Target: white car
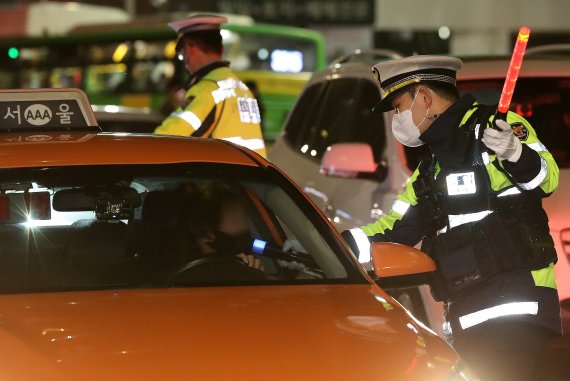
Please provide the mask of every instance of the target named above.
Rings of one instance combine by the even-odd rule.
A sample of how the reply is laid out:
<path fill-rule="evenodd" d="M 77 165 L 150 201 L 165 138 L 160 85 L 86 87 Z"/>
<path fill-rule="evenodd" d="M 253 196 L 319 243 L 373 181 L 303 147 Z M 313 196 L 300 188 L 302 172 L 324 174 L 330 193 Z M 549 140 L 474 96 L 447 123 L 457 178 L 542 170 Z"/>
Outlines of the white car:
<path fill-rule="evenodd" d="M 153 133 L 154 129 L 161 124 L 164 117 L 146 108 L 111 105 L 91 105 L 92 109 L 100 128 L 104 132 L 142 133 Z"/>
<path fill-rule="evenodd" d="M 394 54 L 378 57 L 372 52 L 373 59 L 362 59 L 368 56 L 360 53 L 337 60 L 327 69 L 313 75 L 287 120 L 282 134 L 269 153 L 269 158 L 282 168 L 324 211 L 339 230 L 371 223 L 391 207 L 396 195 L 401 192 L 421 156 L 427 153 L 427 147 L 407 148 L 397 142 L 390 131 L 392 113 L 376 114 L 370 111 L 379 98 L 379 91 L 370 66 L 381 59 L 394 58 Z M 550 226 L 558 254 L 556 272 L 566 331 L 570 330 L 570 207 L 568 192 L 570 188 L 570 58 L 560 55 L 547 55 L 543 50 L 525 57 L 512 104 L 512 110 L 527 118 L 536 130 L 540 139 L 553 154 L 560 168 L 560 185 L 556 192 L 544 200 L 543 204 L 550 218 Z M 458 72 L 458 87 L 461 93 L 472 92 L 483 104 L 497 104 L 509 61 L 509 57 L 465 58 L 463 69 Z M 441 305 L 435 304 L 426 287 L 419 290 L 394 290 L 395 296 L 417 316 L 441 332 Z M 365 143 L 351 145 L 345 155 L 345 173 L 336 173 L 340 176 L 327 176 L 321 159 L 329 147 L 339 143 Z"/>

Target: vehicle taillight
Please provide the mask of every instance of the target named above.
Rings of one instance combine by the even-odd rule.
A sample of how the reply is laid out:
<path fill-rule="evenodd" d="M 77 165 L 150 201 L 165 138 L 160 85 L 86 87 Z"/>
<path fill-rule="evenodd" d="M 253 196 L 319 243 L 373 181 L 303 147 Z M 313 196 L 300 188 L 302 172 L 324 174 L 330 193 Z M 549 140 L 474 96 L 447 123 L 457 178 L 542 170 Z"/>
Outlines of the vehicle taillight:
<path fill-rule="evenodd" d="M 561 231 L 560 235 L 562 247 L 565 254 L 568 258 L 570 261 L 570 228 Z"/>

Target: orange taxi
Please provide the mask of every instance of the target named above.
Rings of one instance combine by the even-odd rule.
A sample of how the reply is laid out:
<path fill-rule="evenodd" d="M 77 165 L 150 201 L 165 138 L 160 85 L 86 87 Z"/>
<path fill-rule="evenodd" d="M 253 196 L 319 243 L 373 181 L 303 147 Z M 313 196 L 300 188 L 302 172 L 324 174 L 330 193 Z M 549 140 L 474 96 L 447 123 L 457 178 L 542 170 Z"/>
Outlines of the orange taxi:
<path fill-rule="evenodd" d="M 0 91 L 0 346 L 0 379 L 9 380 L 344 380 L 474 380 L 452 349 L 382 290 L 376 282 L 420 283 L 435 269 L 432 261 L 420 251 L 399 245 L 379 244 L 372 246 L 374 272 L 369 276 L 353 257 L 334 228 L 305 195 L 271 163 L 248 150 L 223 141 L 163 136 L 100 133 L 86 97 L 77 90 Z"/>

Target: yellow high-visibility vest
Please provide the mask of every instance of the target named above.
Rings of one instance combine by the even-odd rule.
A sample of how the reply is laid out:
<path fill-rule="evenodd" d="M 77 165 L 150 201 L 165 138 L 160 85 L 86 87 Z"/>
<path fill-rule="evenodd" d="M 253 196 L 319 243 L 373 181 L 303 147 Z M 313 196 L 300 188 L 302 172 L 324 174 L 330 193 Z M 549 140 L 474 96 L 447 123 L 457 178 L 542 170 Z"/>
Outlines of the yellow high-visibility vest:
<path fill-rule="evenodd" d="M 186 104 L 169 115 L 154 132 L 160 134 L 223 139 L 250 149 L 265 157 L 266 155 L 265 145 L 262 134 L 260 113 L 257 101 L 245 84 L 226 66 L 222 66 L 213 69 L 189 88 L 185 96 Z"/>

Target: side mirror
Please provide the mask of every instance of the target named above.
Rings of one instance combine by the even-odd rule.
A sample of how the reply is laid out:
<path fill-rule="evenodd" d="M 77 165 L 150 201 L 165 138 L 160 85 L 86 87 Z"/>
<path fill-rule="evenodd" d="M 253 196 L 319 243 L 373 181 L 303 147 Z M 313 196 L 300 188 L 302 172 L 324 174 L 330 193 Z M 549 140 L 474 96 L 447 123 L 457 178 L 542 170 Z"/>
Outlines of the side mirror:
<path fill-rule="evenodd" d="M 371 245 L 371 254 L 374 274 L 377 278 L 376 280 L 379 285 L 386 288 L 401 288 L 417 286 L 428 283 L 432 275 L 436 270 L 436 266 L 433 260 L 425 253 L 412 247 L 393 243 L 375 243 Z"/>
<path fill-rule="evenodd" d="M 385 165 L 376 163 L 374 160 L 373 152 L 371 146 L 365 143 L 339 143 L 328 147 L 321 162 L 320 173 L 326 176 L 330 176 L 348 178 L 365 178 L 380 181 L 384 179 L 387 173 Z"/>

